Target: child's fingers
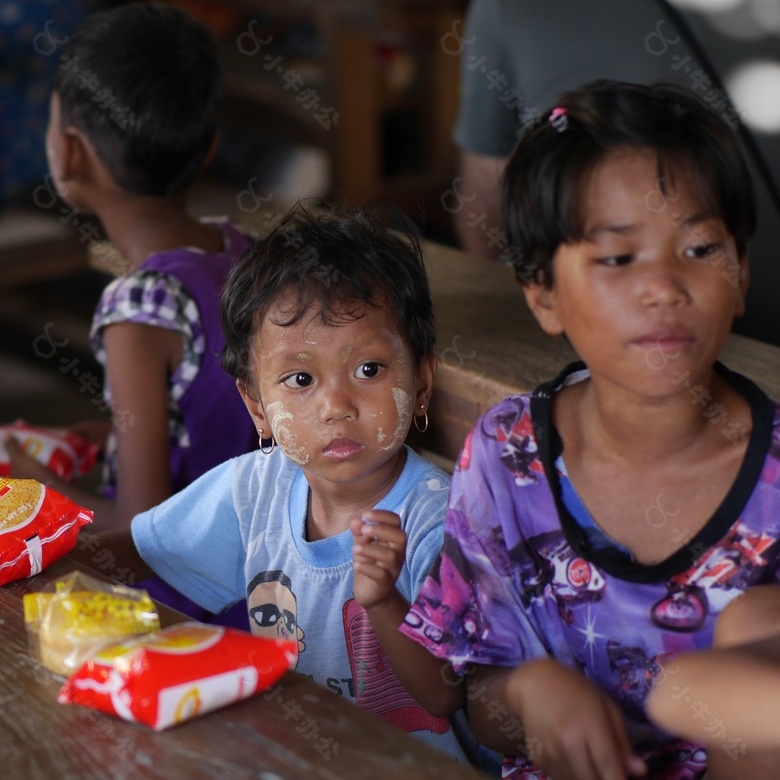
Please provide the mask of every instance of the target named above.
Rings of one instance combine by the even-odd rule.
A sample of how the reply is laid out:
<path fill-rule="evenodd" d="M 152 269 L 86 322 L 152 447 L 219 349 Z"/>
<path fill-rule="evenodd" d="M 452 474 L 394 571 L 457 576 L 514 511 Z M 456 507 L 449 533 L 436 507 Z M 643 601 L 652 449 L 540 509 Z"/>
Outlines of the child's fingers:
<path fill-rule="evenodd" d="M 405 546 L 406 536 L 404 532 L 399 529 L 377 526 L 370 526 L 364 525 L 360 531 L 360 538 L 356 541 L 360 544 L 378 542 L 385 546 L 395 549 L 401 549 Z"/>
<path fill-rule="evenodd" d="M 391 574 L 387 569 L 373 562 L 360 560 L 362 561 L 355 561 L 355 570 L 365 577 L 371 580 L 376 584 L 381 586 L 385 586 L 393 582 Z"/>
<path fill-rule="evenodd" d="M 396 568 L 398 565 L 398 557 L 395 551 L 387 547 L 380 545 L 371 544 L 367 545 L 358 545 L 353 548 L 353 558 L 357 561 L 370 561 L 386 568 Z"/>
<path fill-rule="evenodd" d="M 372 509 L 363 514 L 362 519 L 366 524 L 380 526 L 387 526 L 400 528 L 401 524 L 400 517 L 396 513 L 385 510 Z"/>
<path fill-rule="evenodd" d="M 353 560 L 357 562 L 369 562 L 394 572 L 399 572 L 403 564 L 403 555 L 402 551 L 393 549 L 386 546 L 374 543 L 354 545 L 353 550 Z"/>
<path fill-rule="evenodd" d="M 616 705 L 608 701 L 607 706 L 605 729 L 599 731 L 599 735 L 590 748 L 593 765 L 599 768 L 599 776 L 605 780 L 624 780 L 627 775 L 631 777 L 639 777 L 644 776 L 646 769 L 644 762 L 634 753 L 626 732 L 622 714 Z"/>
<path fill-rule="evenodd" d="M 360 518 L 352 521 L 350 526 L 355 544 L 360 544 L 367 541 L 379 542 L 398 549 L 405 548 L 406 534 L 400 527 L 400 518 L 394 513 L 382 510 L 370 510 Z"/>
<path fill-rule="evenodd" d="M 647 770 L 645 762 L 635 753 L 629 739 L 625 724 L 623 713 L 614 702 L 609 702 L 608 717 L 610 721 L 614 741 L 620 755 L 620 764 L 617 777 L 623 778 L 627 772 L 630 777 L 643 777 Z"/>

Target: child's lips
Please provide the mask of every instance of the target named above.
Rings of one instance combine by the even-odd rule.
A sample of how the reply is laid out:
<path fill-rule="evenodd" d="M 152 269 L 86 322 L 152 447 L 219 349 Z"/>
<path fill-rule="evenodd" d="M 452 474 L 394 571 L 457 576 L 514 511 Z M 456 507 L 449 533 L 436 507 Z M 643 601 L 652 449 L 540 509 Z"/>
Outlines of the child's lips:
<path fill-rule="evenodd" d="M 327 457 L 338 460 L 350 458 L 362 450 L 363 446 L 359 443 L 349 438 L 340 437 L 332 440 L 323 448 L 322 453 Z"/>
<path fill-rule="evenodd" d="M 639 338 L 635 339 L 633 343 L 641 347 L 661 349 L 666 352 L 685 348 L 692 345 L 695 341 L 695 337 L 692 332 L 686 329 L 676 328 L 658 329 L 643 335 Z"/>

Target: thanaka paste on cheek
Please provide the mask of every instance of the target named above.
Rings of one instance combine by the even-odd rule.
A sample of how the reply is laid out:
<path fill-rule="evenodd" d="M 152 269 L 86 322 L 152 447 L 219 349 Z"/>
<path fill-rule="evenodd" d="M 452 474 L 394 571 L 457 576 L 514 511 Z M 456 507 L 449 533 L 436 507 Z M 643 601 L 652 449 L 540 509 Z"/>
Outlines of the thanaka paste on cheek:
<path fill-rule="evenodd" d="M 393 387 L 392 392 L 396 407 L 398 422 L 395 430 L 388 444 L 380 448 L 382 451 L 392 451 L 400 446 L 403 442 L 409 430 L 411 424 L 413 407 L 412 397 L 400 387 Z"/>
<path fill-rule="evenodd" d="M 299 445 L 296 435 L 290 430 L 289 423 L 293 418 L 293 414 L 289 412 L 280 400 L 269 404 L 266 411 L 275 439 L 282 450 L 291 460 L 299 465 L 305 465 L 310 457 L 306 454 L 305 443 Z"/>

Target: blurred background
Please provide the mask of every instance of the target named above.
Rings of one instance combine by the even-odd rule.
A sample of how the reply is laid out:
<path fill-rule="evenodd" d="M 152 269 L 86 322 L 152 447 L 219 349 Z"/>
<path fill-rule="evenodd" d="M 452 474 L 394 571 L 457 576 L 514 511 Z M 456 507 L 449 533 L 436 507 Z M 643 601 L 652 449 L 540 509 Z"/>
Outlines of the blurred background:
<path fill-rule="evenodd" d="M 210 26 L 220 40 L 228 79 L 217 155 L 194 192 L 189 208 L 196 214 L 233 214 L 251 230 L 261 231 L 273 214 L 300 197 L 331 197 L 356 203 L 376 197 L 397 203 L 417 221 L 428 239 L 455 244 L 446 196 L 456 175 L 457 152 L 451 137 L 458 104 L 458 70 L 467 0 L 239 0 L 216 2 L 178 0 L 179 4 Z M 102 416 L 95 403 L 102 378 L 88 348 L 88 329 L 96 299 L 109 277 L 100 269 L 100 253 L 72 223 L 47 186 L 44 136 L 48 115 L 48 99 L 64 41 L 88 14 L 120 3 L 95 0 L 0 0 L 0 393 L 0 424 L 22 417 L 44 425 Z M 776 178 L 780 178 L 780 0 L 675 0 L 718 72 L 730 96 L 754 134 Z M 78 381 L 71 373 L 74 359 L 81 367 Z"/>

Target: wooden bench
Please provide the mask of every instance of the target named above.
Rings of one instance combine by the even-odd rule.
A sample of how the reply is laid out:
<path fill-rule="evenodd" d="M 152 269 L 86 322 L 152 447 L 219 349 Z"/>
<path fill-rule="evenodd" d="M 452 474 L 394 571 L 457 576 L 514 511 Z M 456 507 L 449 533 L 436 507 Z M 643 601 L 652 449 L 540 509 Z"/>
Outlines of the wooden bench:
<path fill-rule="evenodd" d="M 88 269 L 88 255 L 86 242 L 82 242 L 78 233 L 69 225 L 62 222 L 54 212 L 50 215 L 22 209 L 16 209 L 4 213 L 0 218 L 0 290 L 82 272 Z"/>

